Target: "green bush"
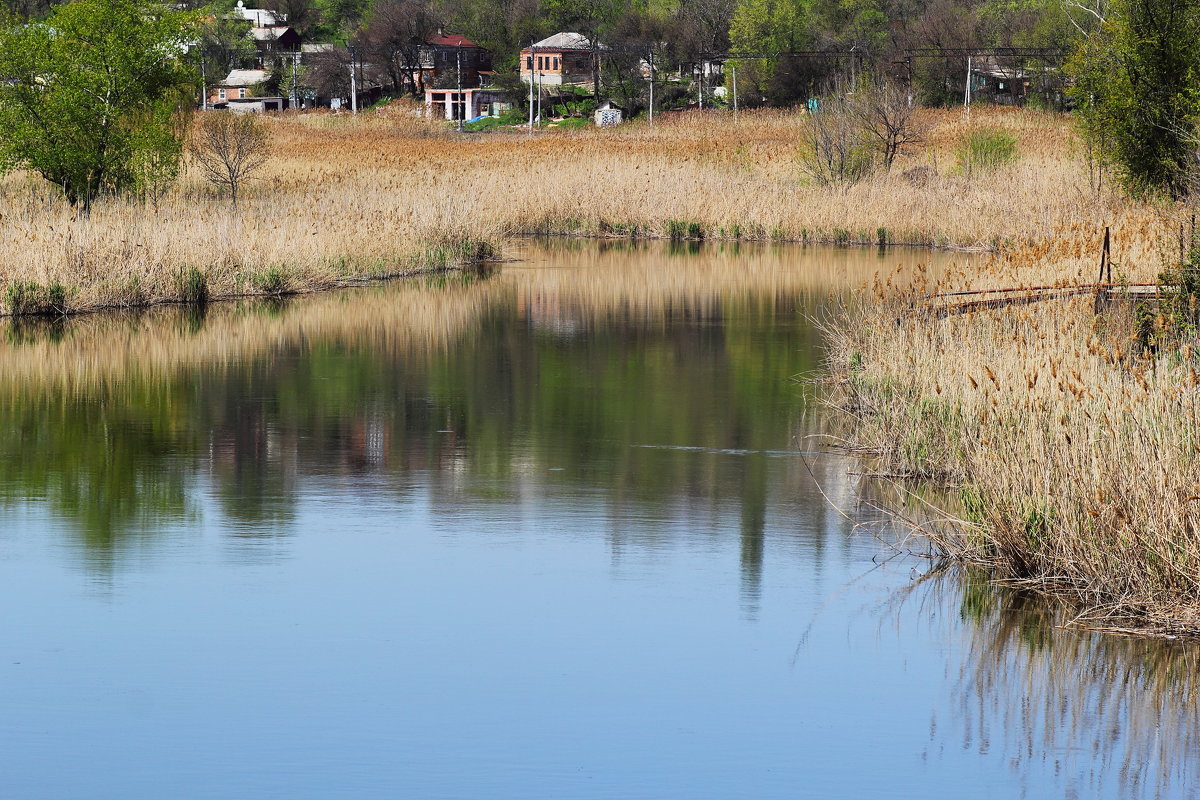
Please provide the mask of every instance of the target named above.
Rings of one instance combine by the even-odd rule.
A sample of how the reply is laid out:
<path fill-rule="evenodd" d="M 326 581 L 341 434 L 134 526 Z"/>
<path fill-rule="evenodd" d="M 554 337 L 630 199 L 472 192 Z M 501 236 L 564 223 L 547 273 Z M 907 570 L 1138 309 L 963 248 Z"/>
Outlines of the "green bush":
<path fill-rule="evenodd" d="M 286 273 L 277 265 L 252 275 L 252 285 L 264 294 L 273 295 L 279 295 L 288 291 L 290 282 Z"/>
<path fill-rule="evenodd" d="M 44 287 L 36 282 L 30 281 L 13 281 L 8 284 L 5 291 L 5 303 L 10 314 L 15 315 L 60 315 L 67 313 L 67 289 L 62 283 L 54 282 Z"/>
<path fill-rule="evenodd" d="M 191 267 L 181 272 L 178 289 L 179 298 L 183 303 L 193 305 L 202 305 L 206 303 L 209 297 L 207 278 L 204 272 L 195 267 Z"/>
<path fill-rule="evenodd" d="M 978 172 L 987 172 L 1017 160 L 1017 142 L 1015 136 L 1003 129 L 989 126 L 977 128 L 962 135 L 957 142 L 955 152 L 958 169 L 963 175 L 970 176 Z"/>

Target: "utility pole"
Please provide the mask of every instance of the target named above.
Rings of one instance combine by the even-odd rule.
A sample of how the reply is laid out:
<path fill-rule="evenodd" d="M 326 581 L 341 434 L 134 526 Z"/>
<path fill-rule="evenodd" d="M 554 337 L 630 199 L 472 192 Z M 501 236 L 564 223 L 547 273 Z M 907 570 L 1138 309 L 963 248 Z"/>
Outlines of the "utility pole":
<path fill-rule="evenodd" d="M 351 98 L 352 112 L 355 116 L 358 112 L 357 91 L 355 60 L 356 60 L 355 49 L 349 47 L 350 57 Z"/>
<path fill-rule="evenodd" d="M 968 58 L 966 80 L 964 95 L 964 108 L 969 112 L 971 101 L 971 86 L 972 64 L 972 58 L 969 54 Z"/>
<path fill-rule="evenodd" d="M 463 125 L 466 112 L 466 103 L 463 94 L 461 63 L 461 42 L 456 47 L 457 61 L 456 69 L 457 71 L 457 93 L 458 107 L 456 115 L 457 121 L 457 130 L 460 134 L 463 130 Z"/>
<path fill-rule="evenodd" d="M 649 112 L 649 123 L 652 127 L 654 118 L 654 90 L 655 76 L 654 55 L 652 49 L 648 54 L 648 62 L 650 70 Z"/>
<path fill-rule="evenodd" d="M 704 61 L 702 60 L 699 67 L 698 99 L 699 103 L 699 110 L 703 112 L 704 104 Z"/>
<path fill-rule="evenodd" d="M 529 61 L 529 82 L 530 86 L 529 95 L 529 121 L 528 126 L 529 132 L 531 135 L 533 130 L 534 110 L 534 74 L 533 70 L 535 63 L 536 54 L 532 41 L 531 43 Z"/>
<path fill-rule="evenodd" d="M 207 94 L 206 67 L 204 53 L 201 45 L 200 57 L 201 63 L 202 93 L 202 111 L 208 111 Z"/>
<path fill-rule="evenodd" d="M 292 58 L 291 93 L 288 101 L 293 109 L 299 106 L 298 86 L 298 72 L 300 64 L 300 51 L 295 51 Z"/>
<path fill-rule="evenodd" d="M 732 84 L 733 104 L 733 108 L 735 116 L 736 117 L 738 110 L 738 88 L 737 81 L 736 66 L 731 66 L 732 76 Z"/>

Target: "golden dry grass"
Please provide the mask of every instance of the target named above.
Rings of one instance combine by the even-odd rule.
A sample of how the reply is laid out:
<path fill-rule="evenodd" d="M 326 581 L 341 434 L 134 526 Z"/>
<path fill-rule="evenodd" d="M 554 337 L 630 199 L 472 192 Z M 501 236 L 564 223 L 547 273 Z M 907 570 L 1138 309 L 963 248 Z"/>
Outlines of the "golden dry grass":
<path fill-rule="evenodd" d="M 1081 603 L 1079 621 L 1094 625 L 1147 627 L 1171 633 L 1200 633 L 1200 355 L 1191 344 L 1150 355 L 1132 339 L 1129 306 L 1119 304 L 1097 316 L 1092 295 L 1053 300 L 1027 306 L 947 316 L 923 310 L 924 287 L 902 292 L 884 289 L 831 324 L 832 371 L 841 381 L 834 400 L 854 421 L 849 435 L 856 445 L 882 455 L 884 472 L 931 478 L 952 488 L 954 525 L 925 525 L 950 555 L 986 566 L 1004 581 L 1066 595 Z"/>
<path fill-rule="evenodd" d="M 1002 250 L 1003 279 L 1018 281 L 1074 280 L 1089 274 L 1100 226 L 1112 223 L 1122 263 L 1138 264 L 1170 222 L 1162 210 L 1093 191 L 1065 116 L 1037 112 L 977 109 L 968 120 L 959 111 L 923 112 L 932 127 L 928 141 L 901 159 L 894 171 L 844 189 L 806 186 L 797 167 L 797 128 L 804 116 L 790 112 L 662 114 L 653 127 L 640 122 L 608 130 L 454 136 L 445 126 L 416 118 L 411 107 L 399 105 L 357 116 L 311 113 L 268 117 L 275 155 L 258 180 L 247 188 L 238 215 L 191 170 L 156 205 L 111 199 L 98 203 L 90 218 L 79 218 L 44 182 L 19 173 L 0 182 L 0 282 L 63 283 L 72 309 L 176 300 L 182 271 L 197 267 L 216 296 L 262 292 L 260 276 L 272 271 L 286 276 L 289 289 L 308 290 L 463 261 L 475 252 L 475 244 L 528 233 L 666 236 L 673 223 L 692 223 L 706 237 L 876 243 L 881 228 L 890 242 Z M 990 176 L 968 178 L 954 174 L 953 145 L 967 126 L 996 124 L 1017 134 L 1020 159 Z M 926 178 L 904 177 L 914 165 L 930 167 Z"/>

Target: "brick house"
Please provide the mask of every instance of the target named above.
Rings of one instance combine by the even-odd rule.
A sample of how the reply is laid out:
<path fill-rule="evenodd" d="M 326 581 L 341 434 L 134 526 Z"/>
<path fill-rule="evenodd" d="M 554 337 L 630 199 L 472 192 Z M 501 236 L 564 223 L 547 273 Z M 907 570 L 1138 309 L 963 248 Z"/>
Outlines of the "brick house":
<path fill-rule="evenodd" d="M 263 69 L 234 69 L 219 83 L 209 88 L 208 103 L 210 107 L 219 108 L 223 107 L 230 101 L 243 100 L 252 96 L 252 88 L 256 85 L 263 83 L 268 77 L 269 73 Z"/>
<path fill-rule="evenodd" d="M 494 74 L 491 52 L 463 36 L 456 34 L 446 34 L 440 30 L 437 34 L 430 36 L 420 48 L 419 59 L 421 75 L 417 85 L 442 89 L 457 88 L 460 76 L 461 63 L 461 85 L 465 88 L 476 88 L 482 86 L 488 76 Z"/>
<path fill-rule="evenodd" d="M 588 83 L 592 78 L 592 59 L 595 54 L 608 48 L 598 42 L 594 44 L 582 34 L 570 32 L 560 32 L 522 50 L 520 54 L 521 79 L 527 83 L 536 82 L 542 85 L 553 86 Z"/>

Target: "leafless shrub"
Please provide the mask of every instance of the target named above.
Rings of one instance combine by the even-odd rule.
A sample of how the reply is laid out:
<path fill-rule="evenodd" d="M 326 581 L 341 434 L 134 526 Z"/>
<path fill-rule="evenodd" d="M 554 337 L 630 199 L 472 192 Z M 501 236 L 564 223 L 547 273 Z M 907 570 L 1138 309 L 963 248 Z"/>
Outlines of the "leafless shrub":
<path fill-rule="evenodd" d="M 203 116 L 191 148 L 205 178 L 214 185 L 229 190 L 232 206 L 236 212 L 239 190 L 267 161 L 270 155 L 269 135 L 261 123 L 251 115 L 239 115 L 229 112 L 213 112 Z"/>
<path fill-rule="evenodd" d="M 801 171 L 819 185 L 824 186 L 851 184 L 865 177 L 873 170 L 874 161 L 871 143 L 859 117 L 845 99 L 837 97 L 823 101 L 820 110 L 805 117 L 801 129 L 800 156 L 799 165 Z"/>

